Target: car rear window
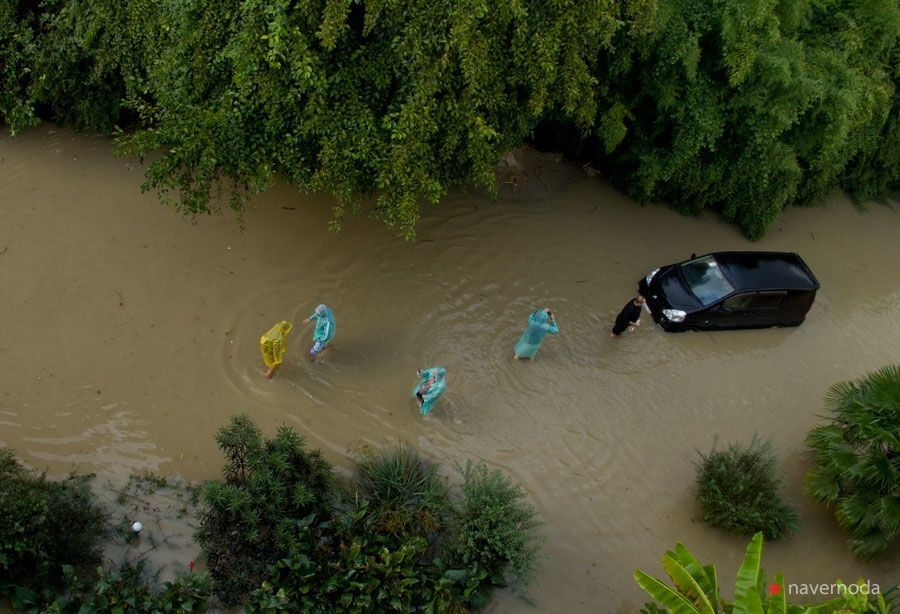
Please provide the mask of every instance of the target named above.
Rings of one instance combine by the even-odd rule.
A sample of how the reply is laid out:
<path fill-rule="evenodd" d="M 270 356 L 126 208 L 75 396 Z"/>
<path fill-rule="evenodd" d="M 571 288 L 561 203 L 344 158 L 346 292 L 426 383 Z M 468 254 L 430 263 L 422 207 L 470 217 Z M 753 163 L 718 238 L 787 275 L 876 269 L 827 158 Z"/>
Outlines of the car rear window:
<path fill-rule="evenodd" d="M 724 276 L 714 257 L 710 255 L 687 262 L 681 265 L 681 273 L 689 289 L 704 306 L 708 306 L 733 292 L 734 288 Z"/>

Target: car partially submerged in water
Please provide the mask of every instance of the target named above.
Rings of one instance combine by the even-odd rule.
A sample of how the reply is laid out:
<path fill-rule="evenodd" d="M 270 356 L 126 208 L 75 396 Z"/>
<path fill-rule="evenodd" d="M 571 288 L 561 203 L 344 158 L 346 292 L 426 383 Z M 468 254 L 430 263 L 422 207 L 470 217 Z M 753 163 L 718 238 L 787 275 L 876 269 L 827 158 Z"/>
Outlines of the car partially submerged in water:
<path fill-rule="evenodd" d="M 820 285 L 812 272 L 798 254 L 779 252 L 715 252 L 656 269 L 639 282 L 639 288 L 655 321 L 667 331 L 740 329 L 779 326 L 796 326 L 802 323 L 813 302 Z"/>

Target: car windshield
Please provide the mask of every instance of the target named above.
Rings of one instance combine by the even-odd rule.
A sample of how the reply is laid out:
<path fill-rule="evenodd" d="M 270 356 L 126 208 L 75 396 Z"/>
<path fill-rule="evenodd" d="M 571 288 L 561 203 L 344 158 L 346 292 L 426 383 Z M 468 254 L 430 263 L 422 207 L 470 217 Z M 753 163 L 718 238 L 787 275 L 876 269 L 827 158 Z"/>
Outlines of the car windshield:
<path fill-rule="evenodd" d="M 708 306 L 731 293 L 734 289 L 722 273 L 715 259 L 710 255 L 690 261 L 681 265 L 681 273 L 690 290 L 704 306 Z"/>

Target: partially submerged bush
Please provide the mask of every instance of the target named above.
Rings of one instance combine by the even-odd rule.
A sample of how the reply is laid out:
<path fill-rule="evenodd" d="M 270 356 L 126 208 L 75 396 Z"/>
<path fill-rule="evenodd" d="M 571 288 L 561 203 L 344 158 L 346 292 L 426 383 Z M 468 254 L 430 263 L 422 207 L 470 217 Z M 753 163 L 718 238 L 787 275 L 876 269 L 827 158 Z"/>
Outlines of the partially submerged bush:
<path fill-rule="evenodd" d="M 697 500 L 701 508 L 703 522 L 739 535 L 751 535 L 760 531 L 768 539 L 781 539 L 797 529 L 797 517 L 794 511 L 781 497 L 778 491 L 780 481 L 776 475 L 776 459 L 770 441 L 761 441 L 755 435 L 749 445 L 738 443 L 730 444 L 725 450 L 716 450 L 715 445 L 709 455 L 701 455 L 701 460 L 697 464 Z"/>
<path fill-rule="evenodd" d="M 468 461 L 464 466 L 456 465 L 464 479 L 458 509 L 455 514 L 456 547 L 454 554 L 458 566 L 483 570 L 492 583 L 499 585 L 509 584 L 518 591 L 525 588 L 539 568 L 539 553 L 542 540 L 538 532 L 540 526 L 535 509 L 526 499 L 524 491 L 498 470 L 490 471 L 485 464 Z"/>
<path fill-rule="evenodd" d="M 173 582 L 168 582 L 158 591 L 151 588 L 152 579 L 148 578 L 144 562 L 140 561 L 136 564 L 125 563 L 118 568 L 107 571 L 101 568 L 96 569 L 96 580 L 92 583 L 82 581 L 70 566 L 64 566 L 66 591 L 57 593 L 50 591 L 38 592 L 18 586 L 10 597 L 10 602 L 13 608 L 30 612 L 67 612 L 85 614 L 104 612 L 138 613 L 187 612 L 205 612 L 208 607 L 211 584 L 207 573 L 180 573 Z"/>
<path fill-rule="evenodd" d="M 358 474 L 344 483 L 332 479 L 331 470 L 317 451 L 306 451 L 301 437 L 283 427 L 273 440 L 265 440 L 250 418 L 241 414 L 219 432 L 218 442 L 228 458 L 224 482 L 210 482 L 202 494 L 207 505 L 197 537 L 214 580 L 216 592 L 226 603 L 244 602 L 248 609 L 314 612 L 353 611 L 412 611 L 455 612 L 483 605 L 492 586 L 508 582 L 523 589 L 537 569 L 538 539 L 536 513 L 521 490 L 500 473 L 471 463 L 461 470 L 465 479 L 458 497 L 452 497 L 433 462 L 406 448 L 365 449 L 358 456 Z"/>
<path fill-rule="evenodd" d="M 208 567 L 215 581 L 217 592 L 226 603 L 233 603 L 259 586 L 267 574 L 267 567 L 285 556 L 296 539 L 298 531 L 328 519 L 332 510 L 331 469 L 318 450 L 308 451 L 303 438 L 287 427 L 279 428 L 275 437 L 264 441 L 259 430 L 249 417 L 243 414 L 232 418 L 230 424 L 219 431 L 217 441 L 228 459 L 224 482 L 211 481 L 203 488 L 203 498 L 207 506 L 200 514 L 200 529 L 195 536 L 205 555 Z"/>
<path fill-rule="evenodd" d="M 379 516 L 369 512 L 366 501 L 336 512 L 331 521 L 301 527 L 288 555 L 270 567 L 270 577 L 251 595 L 246 605 L 248 611 L 277 610 L 310 614 L 337 612 L 464 612 L 468 606 L 478 606 L 484 601 L 478 590 L 482 577 L 469 574 L 466 570 L 446 569 L 440 561 L 425 556 L 426 540 L 418 536 L 399 536 L 379 530 Z"/>
<path fill-rule="evenodd" d="M 90 490 L 89 484 L 90 476 L 72 476 L 60 482 L 47 481 L 45 474 L 35 475 L 19 464 L 10 448 L 1 448 L 0 453 L 0 576 L 5 584 L 28 584 L 37 590 L 63 584 L 63 565 L 69 565 L 81 572 L 91 571 L 100 561 L 102 543 L 107 534 L 107 514 Z"/>
<path fill-rule="evenodd" d="M 428 539 L 445 527 L 450 508 L 448 490 L 438 474 L 437 465 L 409 448 L 398 446 L 363 451 L 357 458 L 357 484 L 360 492 L 368 500 L 370 512 L 377 516 L 379 529 L 392 533 L 404 535 L 408 534 L 419 535 Z"/>
<path fill-rule="evenodd" d="M 838 523 L 850 536 L 849 544 L 854 555 L 861 558 L 871 558 L 885 552 L 900 536 L 900 416 L 900 364 L 885 367 L 857 381 L 837 383 L 829 389 L 825 399 L 831 418 L 830 423 L 811 430 L 806 440 L 815 466 L 806 477 L 807 492 L 814 500 L 833 506 Z"/>

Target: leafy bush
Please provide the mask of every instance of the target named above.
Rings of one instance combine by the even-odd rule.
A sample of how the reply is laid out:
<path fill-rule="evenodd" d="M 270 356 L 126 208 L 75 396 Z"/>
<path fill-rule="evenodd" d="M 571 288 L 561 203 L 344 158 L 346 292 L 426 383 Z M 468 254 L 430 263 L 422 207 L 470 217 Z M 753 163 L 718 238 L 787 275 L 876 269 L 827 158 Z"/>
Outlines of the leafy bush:
<path fill-rule="evenodd" d="M 36 476 L 21 466 L 10 449 L 2 448 L 0 452 L 0 578 L 10 585 L 23 584 L 30 586 L 36 591 L 60 585 L 63 580 L 63 565 L 70 565 L 82 572 L 93 569 L 100 561 L 102 543 L 108 532 L 106 512 L 96 500 L 89 486 L 90 476 L 71 476 L 66 480 L 55 482 L 48 481 L 44 474 Z"/>
<path fill-rule="evenodd" d="M 525 588 L 539 568 L 539 553 L 542 539 L 538 532 L 541 524 L 532 505 L 525 500 L 525 493 L 498 470 L 489 470 L 485 464 L 468 461 L 465 466 L 456 465 L 464 479 L 458 509 L 455 514 L 454 525 L 457 543 L 454 554 L 457 565 L 483 571 L 492 582 L 498 585 L 511 584 L 517 591 Z"/>
<path fill-rule="evenodd" d="M 842 614 L 887 614 L 893 609 L 891 599 L 880 594 L 869 595 L 864 592 L 867 586 L 862 580 L 858 580 L 856 590 L 852 591 L 838 579 L 836 584 L 841 595 L 815 605 L 799 606 L 786 602 L 787 592 L 783 574 L 777 573 L 772 584 L 767 582 L 765 573 L 761 566 L 763 541 L 763 533 L 756 533 L 747 548 L 735 581 L 734 600 L 730 603 L 720 596 L 719 582 L 714 565 L 702 565 L 686 547 L 678 543 L 674 551 L 667 551 L 662 559 L 663 566 L 674 586 L 670 586 L 640 570 L 635 570 L 633 578 L 655 601 L 646 604 L 641 610 L 642 614 L 666 614 L 673 611 L 682 614 L 714 614 L 738 612 L 801 614 L 836 612 Z"/>
<path fill-rule="evenodd" d="M 885 552 L 900 536 L 900 421 L 900 364 L 883 368 L 857 381 L 836 383 L 826 393 L 826 403 L 831 419 L 829 423 L 812 430 L 806 439 L 815 468 L 806 475 L 806 491 L 814 499 L 834 508 L 837 521 L 850 536 L 850 548 L 858 558 L 871 558 Z"/>
<path fill-rule="evenodd" d="M 459 497 L 454 497 L 438 474 L 436 465 L 408 448 L 363 449 L 357 456 L 358 473 L 345 481 L 333 480 L 330 469 L 318 453 L 305 450 L 302 438 L 282 427 L 273 440 L 264 440 L 249 416 L 239 415 L 216 436 L 228 459 L 224 482 L 208 482 L 202 495 L 207 505 L 197 537 L 214 580 L 216 593 L 227 603 L 244 602 L 248 610 L 322 612 L 343 611 L 454 612 L 484 605 L 492 586 L 508 580 L 523 589 L 537 567 L 539 541 L 535 511 L 524 499 L 524 493 L 498 471 L 491 472 L 482 464 L 465 466 Z"/>
<path fill-rule="evenodd" d="M 35 101 L 29 90 L 29 83 L 39 43 L 35 40 L 35 24 L 37 20 L 37 12 L 31 3 L 18 0 L 6 0 L 0 4 L 0 120 L 8 125 L 9 131 L 13 136 L 21 130 L 38 122 L 34 112 Z"/>
<path fill-rule="evenodd" d="M 331 518 L 332 476 L 330 467 L 318 450 L 307 452 L 303 438 L 287 427 L 279 428 L 275 437 L 264 441 L 258 428 L 246 414 L 232 417 L 230 424 L 219 431 L 216 440 L 228 459 L 224 482 L 210 482 L 205 485 L 202 495 L 206 505 L 200 516 L 200 528 L 195 536 L 203 551 L 218 594 L 227 603 L 233 603 L 259 586 L 266 576 L 267 567 L 286 555 L 298 532 Z"/>
<path fill-rule="evenodd" d="M 768 539 L 780 539 L 797 529 L 797 515 L 778 493 L 779 480 L 776 476 L 776 459 L 770 441 L 760 441 L 755 435 L 748 446 L 738 443 L 732 444 L 723 450 L 716 450 L 715 445 L 709 455 L 701 455 L 701 460 L 697 464 L 697 500 L 701 508 L 703 522 L 739 535 L 748 535 L 761 531 Z"/>
<path fill-rule="evenodd" d="M 148 584 L 144 564 L 143 560 L 135 565 L 125 564 L 118 569 L 106 571 L 102 568 L 96 569 L 96 580 L 93 584 L 82 581 L 70 566 L 64 566 L 66 592 L 57 593 L 46 591 L 39 593 L 19 586 L 10 596 L 10 603 L 16 609 L 32 612 L 48 612 L 88 614 L 103 612 L 139 613 L 188 612 L 204 612 L 208 607 L 211 583 L 207 573 L 179 574 L 174 582 L 166 582 L 161 592 L 152 591 Z"/>
<path fill-rule="evenodd" d="M 438 474 L 437 465 L 409 448 L 399 446 L 362 451 L 357 460 L 357 485 L 361 494 L 368 500 L 370 512 L 377 516 L 379 530 L 402 535 L 418 535 L 429 539 L 445 528 L 450 504 L 447 488 Z"/>
<path fill-rule="evenodd" d="M 126 611 L 155 613 L 160 612 L 202 612 L 206 611 L 211 593 L 211 583 L 208 573 L 180 573 L 174 582 L 166 582 L 161 591 L 157 592 L 150 589 L 146 579 L 143 561 L 135 565 L 125 564 L 120 569 L 110 571 L 98 570 L 98 579 L 92 587 L 85 591 L 86 595 L 79 607 L 79 612 L 110 612 L 121 608 Z"/>
<path fill-rule="evenodd" d="M 465 570 L 445 568 L 439 559 L 433 561 L 425 557 L 426 539 L 416 536 L 397 537 L 380 529 L 379 515 L 370 514 L 365 501 L 337 512 L 332 520 L 313 526 L 302 523 L 287 555 L 271 566 L 269 578 L 251 596 L 246 606 L 249 611 L 272 610 L 313 614 L 340 611 L 367 612 L 464 612 L 467 606 L 479 606 L 485 601 L 478 589 L 483 577 Z"/>

